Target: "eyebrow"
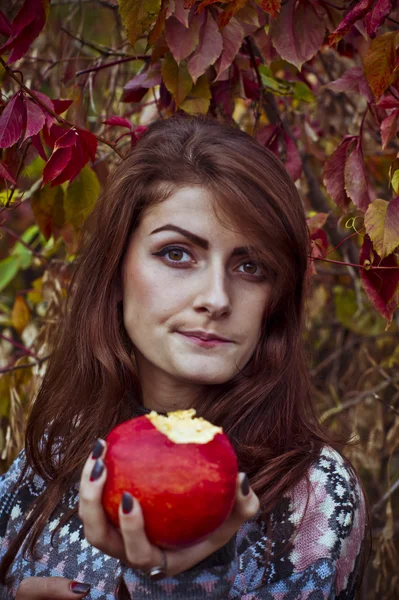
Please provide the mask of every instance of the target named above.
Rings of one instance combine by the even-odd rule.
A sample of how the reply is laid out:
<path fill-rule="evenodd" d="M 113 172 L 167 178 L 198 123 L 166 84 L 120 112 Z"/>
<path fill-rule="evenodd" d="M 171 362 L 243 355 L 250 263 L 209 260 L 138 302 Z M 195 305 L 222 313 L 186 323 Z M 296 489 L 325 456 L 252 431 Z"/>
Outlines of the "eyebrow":
<path fill-rule="evenodd" d="M 199 236 L 187 230 L 172 224 L 167 224 L 163 226 L 156 229 L 151 232 L 151 235 L 159 232 L 167 230 L 174 231 L 181 234 L 191 240 L 195 244 L 206 250 L 209 248 L 209 243 L 206 239 Z M 243 255 L 247 255 L 255 250 L 250 247 L 247 247 L 246 246 L 233 248 L 232 256 Z"/>

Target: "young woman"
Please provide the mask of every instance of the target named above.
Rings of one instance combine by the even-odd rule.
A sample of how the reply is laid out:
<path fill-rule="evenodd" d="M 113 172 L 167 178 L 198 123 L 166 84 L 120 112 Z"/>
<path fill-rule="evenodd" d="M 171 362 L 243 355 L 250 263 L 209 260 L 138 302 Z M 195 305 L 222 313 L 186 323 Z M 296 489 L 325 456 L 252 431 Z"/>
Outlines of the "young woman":
<path fill-rule="evenodd" d="M 85 596 L 97 600 L 120 598 L 255 600 L 353 599 L 360 575 L 365 522 L 365 504 L 358 478 L 316 419 L 302 341 L 309 241 L 303 208 L 298 193 L 280 161 L 246 133 L 208 119 L 180 116 L 152 124 L 131 153 L 113 173 L 86 226 L 64 322 L 27 425 L 26 446 L 0 481 L 1 598 L 22 600 L 69 599 Z M 204 418 L 223 428 L 237 452 L 240 470 L 235 507 L 227 521 L 206 540 L 182 551 L 163 550 L 149 543 L 139 502 L 125 493 L 120 508 L 120 531 L 108 523 L 101 505 L 101 494 L 107 475 L 103 460 L 106 453 L 105 437 L 118 423 L 153 410 L 162 413 L 192 407 Z M 220 343 L 199 343 L 217 337 Z"/>

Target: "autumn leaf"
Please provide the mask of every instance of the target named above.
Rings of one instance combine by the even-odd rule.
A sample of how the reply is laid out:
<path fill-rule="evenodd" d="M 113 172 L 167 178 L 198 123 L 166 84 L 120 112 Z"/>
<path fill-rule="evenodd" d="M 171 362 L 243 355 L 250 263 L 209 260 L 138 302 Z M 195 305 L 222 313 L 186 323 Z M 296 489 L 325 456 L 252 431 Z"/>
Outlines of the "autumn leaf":
<path fill-rule="evenodd" d="M 300 2 L 296 2 L 296 0 L 287 0 L 282 6 L 276 21 L 273 21 L 270 27 L 270 33 L 274 47 L 283 59 L 293 64 L 300 70 L 303 64 L 312 58 L 320 48 L 324 40 L 325 30 L 325 24 L 316 11 L 310 0 L 304 0 Z"/>
<path fill-rule="evenodd" d="M 175 101 L 177 106 L 179 106 L 187 96 L 193 86 L 193 82 L 185 62 L 178 65 L 171 53 L 168 53 L 165 58 L 162 65 L 162 72 L 163 80 L 167 89 L 168 89 Z"/>
<path fill-rule="evenodd" d="M 357 140 L 356 146 L 350 151 L 346 160 L 344 171 L 345 186 L 345 190 L 348 196 L 358 208 L 364 211 L 366 210 L 371 200 L 370 195 L 366 171 L 366 169 L 360 137 Z"/>
<path fill-rule="evenodd" d="M 161 7 L 161 0 L 119 0 L 119 13 L 126 31 L 129 42 L 133 46 L 141 35 L 143 35 L 156 20 Z"/>
<path fill-rule="evenodd" d="M 256 0 L 256 2 L 261 9 L 265 12 L 271 15 L 272 17 L 277 18 L 277 16 L 280 10 L 281 6 L 281 0 Z"/>
<path fill-rule="evenodd" d="M 205 74 L 198 79 L 196 84 L 191 90 L 185 100 L 181 103 L 180 108 L 190 114 L 205 114 L 208 112 L 211 96 L 208 80 Z"/>
<path fill-rule="evenodd" d="M 23 56 L 40 33 L 45 25 L 49 13 L 50 5 L 50 0 L 25 0 L 11 24 L 10 38 L 0 47 L 0 54 L 10 52 L 7 63 L 11 64 Z"/>
<path fill-rule="evenodd" d="M 30 319 L 30 310 L 25 300 L 22 296 L 16 296 L 16 298 L 12 309 L 11 316 L 11 320 L 14 327 L 20 336 L 25 328 L 29 323 Z"/>
<path fill-rule="evenodd" d="M 77 176 L 90 159 L 94 161 L 97 145 L 97 140 L 95 136 L 88 131 L 82 129 L 74 128 L 69 130 L 55 141 L 53 152 L 43 170 L 43 184 L 50 182 L 51 187 L 68 181 L 72 182 Z"/>
<path fill-rule="evenodd" d="M 323 86 L 322 88 L 331 90 L 337 93 L 341 93 L 356 92 L 362 94 L 367 100 L 369 102 L 373 101 L 374 97 L 367 81 L 365 73 L 361 67 L 353 67 L 347 71 L 346 71 L 342 77 Z"/>
<path fill-rule="evenodd" d="M 174 0 L 175 6 L 174 4 L 174 9 L 171 16 L 173 15 L 177 20 L 187 28 L 188 28 L 189 24 L 189 18 L 190 10 L 186 8 L 185 9 L 184 0 Z"/>
<path fill-rule="evenodd" d="M 199 43 L 195 51 L 188 59 L 188 70 L 195 84 L 198 78 L 203 74 L 209 66 L 213 65 L 220 55 L 223 48 L 223 40 L 219 28 L 210 11 L 201 14 L 205 18 L 200 30 L 200 38 Z"/>
<path fill-rule="evenodd" d="M 396 69 L 396 61 L 397 57 L 396 48 L 396 41 L 398 32 L 394 31 L 382 35 L 374 39 L 369 49 L 366 53 L 364 59 L 364 69 L 369 84 L 377 100 L 378 100 L 389 86 L 394 82 L 397 77 L 398 73 Z"/>
<path fill-rule="evenodd" d="M 92 210 L 97 200 L 101 190 L 99 181 L 94 171 L 89 166 L 85 166 L 73 182 L 67 188 L 64 199 L 64 203 L 65 223 L 71 224 L 75 231 L 79 232 L 84 222 Z"/>
<path fill-rule="evenodd" d="M 373 243 L 373 246 L 382 259 L 391 254 L 399 245 L 399 196 L 388 202 L 381 199 L 374 200 L 369 206 L 366 212 L 364 222 L 366 231 Z"/>
<path fill-rule="evenodd" d="M 51 187 L 46 185 L 34 193 L 31 199 L 31 207 L 36 221 L 43 236 L 48 240 L 53 235 L 56 240 L 59 236 L 65 221 L 64 206 L 64 191 L 62 186 Z"/>
<path fill-rule="evenodd" d="M 8 102 L 0 117 L 0 148 L 8 148 L 17 142 L 20 138 L 24 130 L 26 119 L 26 113 L 21 92 L 17 92 Z"/>
<path fill-rule="evenodd" d="M 377 31 L 391 11 L 393 6 L 393 0 L 378 0 L 374 6 L 364 19 L 366 32 L 370 38 L 374 38 Z"/>
<path fill-rule="evenodd" d="M 366 234 L 360 251 L 359 262 L 364 267 L 360 271 L 360 275 L 364 289 L 370 300 L 374 306 L 386 320 L 387 324 L 386 329 L 391 324 L 394 310 L 398 307 L 399 264 L 393 253 L 382 259 L 373 247 L 370 237 Z M 388 269 L 380 269 L 376 270 L 371 267 L 392 267 Z"/>
<path fill-rule="evenodd" d="M 222 53 L 215 63 L 216 75 L 215 81 L 217 81 L 220 77 L 232 63 L 240 48 L 244 38 L 244 31 L 240 23 L 236 18 L 232 18 L 230 21 L 222 31 L 223 48 Z"/>
<path fill-rule="evenodd" d="M 162 0 L 161 4 L 161 8 L 155 23 L 148 36 L 148 44 L 153 47 L 163 34 L 169 6 L 169 0 Z"/>
<path fill-rule="evenodd" d="M 224 9 L 223 12 L 219 13 L 218 18 L 218 23 L 221 29 L 222 30 L 230 22 L 231 18 L 247 4 L 248 0 L 233 0 L 227 4 Z"/>
<path fill-rule="evenodd" d="M 173 16 L 168 19 L 165 28 L 165 39 L 177 63 L 186 58 L 195 50 L 199 42 L 199 38 L 200 28 L 203 23 L 203 17 L 197 15 L 193 15 L 188 29 L 178 20 Z"/>
<path fill-rule="evenodd" d="M 138 74 L 124 86 L 121 101 L 124 102 L 140 102 L 143 97 L 148 91 L 149 89 L 161 84 L 162 79 L 161 75 L 161 71 L 159 63 L 156 63 Z"/>
<path fill-rule="evenodd" d="M 349 10 L 345 17 L 338 27 L 329 37 L 329 42 L 330 46 L 340 41 L 342 38 L 349 30 L 356 21 L 364 17 L 367 13 L 375 0 L 362 0 L 356 4 L 353 9 Z"/>
<path fill-rule="evenodd" d="M 125 127 L 129 129 L 133 128 L 132 127 L 131 123 L 126 119 L 122 117 L 116 116 L 112 116 L 103 121 L 103 123 L 108 125 L 115 126 Z"/>
<path fill-rule="evenodd" d="M 0 179 L 2 178 L 6 180 L 15 185 L 16 185 L 16 182 L 14 177 L 10 169 L 4 162 L 0 160 Z"/>
<path fill-rule="evenodd" d="M 335 203 L 345 212 L 351 202 L 345 190 L 345 165 L 349 149 L 353 146 L 356 136 L 345 136 L 337 148 L 326 162 L 324 169 L 323 180 L 328 193 Z"/>

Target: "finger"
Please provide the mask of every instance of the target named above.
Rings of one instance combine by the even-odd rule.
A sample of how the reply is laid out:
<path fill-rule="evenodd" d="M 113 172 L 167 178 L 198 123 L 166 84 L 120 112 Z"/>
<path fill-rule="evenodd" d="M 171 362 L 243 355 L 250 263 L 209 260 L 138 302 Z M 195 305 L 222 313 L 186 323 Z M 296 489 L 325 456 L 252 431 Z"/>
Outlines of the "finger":
<path fill-rule="evenodd" d="M 79 492 L 79 504 L 78 513 L 83 523 L 85 536 L 89 543 L 100 550 L 113 557 L 123 560 L 125 556 L 123 545 L 123 540 L 119 532 L 111 524 L 108 520 L 102 505 L 102 495 L 103 489 L 106 479 L 106 467 L 101 458 L 94 460 L 91 454 L 85 464 L 82 473 Z"/>
<path fill-rule="evenodd" d="M 126 556 L 129 563 L 133 568 L 137 568 L 145 571 L 162 563 L 163 557 L 161 550 L 156 546 L 150 543 L 145 532 L 145 525 L 144 518 L 140 504 L 137 499 L 133 497 L 128 493 L 124 492 L 119 509 L 119 513 L 120 529 L 124 544 Z"/>
<path fill-rule="evenodd" d="M 22 580 L 18 588 L 15 600 L 75 600 L 86 597 L 90 590 L 90 585 L 82 582 L 72 581 L 69 579 L 61 577 L 30 577 Z"/>
<path fill-rule="evenodd" d="M 249 485 L 248 479 L 245 473 L 241 473 L 237 476 L 236 485 L 236 498 L 234 506 L 229 516 L 223 524 L 203 541 L 190 547 L 186 548 L 181 551 L 174 552 L 167 554 L 168 562 L 168 573 L 172 576 L 176 575 L 188 569 L 197 564 L 226 544 L 246 521 L 250 518 L 256 515 L 260 507 L 260 503 L 258 498 Z"/>

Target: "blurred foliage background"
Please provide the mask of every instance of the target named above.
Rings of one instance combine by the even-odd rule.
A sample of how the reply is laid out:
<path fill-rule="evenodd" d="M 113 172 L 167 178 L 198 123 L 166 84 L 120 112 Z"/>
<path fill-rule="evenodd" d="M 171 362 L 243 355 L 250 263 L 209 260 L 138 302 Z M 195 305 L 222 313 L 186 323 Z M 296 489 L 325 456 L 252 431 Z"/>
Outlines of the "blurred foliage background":
<path fill-rule="evenodd" d="M 314 0 L 208 2 L 173 0 L 52 0 L 16 0 L 4 8 L 0 20 L 1 89 L 0 114 L 0 472 L 7 469 L 23 445 L 25 422 L 54 343 L 83 221 L 92 208 L 113 165 L 127 153 L 141 133 L 139 127 L 179 111 L 208 114 L 253 134 L 282 159 L 302 195 L 312 239 L 306 337 L 311 372 L 321 420 L 336 432 L 349 432 L 355 443 L 345 451 L 361 475 L 371 506 L 373 548 L 359 595 L 362 600 L 399 598 L 399 420 L 398 267 L 399 224 L 397 199 L 399 180 L 398 142 L 399 98 L 397 55 L 399 11 L 392 1 L 333 2 Z M 73 128 L 80 142 L 62 155 L 57 140 Z"/>

